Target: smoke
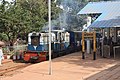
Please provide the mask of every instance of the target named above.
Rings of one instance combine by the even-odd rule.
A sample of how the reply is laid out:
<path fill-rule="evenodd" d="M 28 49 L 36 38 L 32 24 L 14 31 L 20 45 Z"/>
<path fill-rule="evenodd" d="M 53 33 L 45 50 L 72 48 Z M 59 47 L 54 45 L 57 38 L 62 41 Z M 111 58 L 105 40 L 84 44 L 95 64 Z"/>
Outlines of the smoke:
<path fill-rule="evenodd" d="M 77 19 L 78 15 L 77 17 L 77 12 L 80 10 L 78 2 L 74 0 L 61 0 L 59 7 L 63 10 L 62 13 L 59 14 L 60 27 L 66 29 L 70 30 L 72 27 L 72 29 L 77 26 L 78 18 Z"/>
<path fill-rule="evenodd" d="M 78 0 L 55 0 L 54 3 L 55 1 L 57 5 L 55 6 L 61 8 L 62 12 L 61 10 L 61 13 L 59 13 L 59 17 L 55 20 L 52 20 L 52 29 L 62 29 L 60 30 L 64 29 L 68 30 L 79 29 L 82 23 L 77 14 L 83 6 L 83 4 L 79 1 L 78 3 Z M 43 29 L 48 29 L 48 27 L 47 25 L 46 28 Z"/>

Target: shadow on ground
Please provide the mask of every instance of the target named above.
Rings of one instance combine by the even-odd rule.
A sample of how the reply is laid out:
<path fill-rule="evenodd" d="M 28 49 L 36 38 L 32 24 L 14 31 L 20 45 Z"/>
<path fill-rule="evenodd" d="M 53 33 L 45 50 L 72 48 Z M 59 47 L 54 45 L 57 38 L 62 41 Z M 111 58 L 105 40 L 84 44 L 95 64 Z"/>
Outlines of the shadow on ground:
<path fill-rule="evenodd" d="M 54 62 L 65 62 L 69 64 L 72 64 L 81 66 L 86 67 L 99 68 L 104 68 L 102 67 L 106 66 L 110 64 L 113 64 L 117 62 L 118 62 L 118 60 L 111 58 L 103 58 L 98 55 L 100 54 L 97 55 L 97 59 L 95 60 L 93 60 L 93 54 L 84 54 L 86 55 L 85 59 L 82 59 L 81 54 L 81 52 L 75 52 L 77 53 L 68 54 L 70 55 L 63 56 L 61 56 L 65 58 L 58 58 L 51 60 Z"/>

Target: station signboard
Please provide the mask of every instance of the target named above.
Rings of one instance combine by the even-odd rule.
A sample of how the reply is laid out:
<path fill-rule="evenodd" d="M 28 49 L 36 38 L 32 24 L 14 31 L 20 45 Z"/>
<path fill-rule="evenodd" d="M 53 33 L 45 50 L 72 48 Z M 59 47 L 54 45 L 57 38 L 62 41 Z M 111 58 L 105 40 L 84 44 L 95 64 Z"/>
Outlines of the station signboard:
<path fill-rule="evenodd" d="M 93 39 L 94 35 L 94 32 L 84 32 L 84 38 L 87 39 Z"/>

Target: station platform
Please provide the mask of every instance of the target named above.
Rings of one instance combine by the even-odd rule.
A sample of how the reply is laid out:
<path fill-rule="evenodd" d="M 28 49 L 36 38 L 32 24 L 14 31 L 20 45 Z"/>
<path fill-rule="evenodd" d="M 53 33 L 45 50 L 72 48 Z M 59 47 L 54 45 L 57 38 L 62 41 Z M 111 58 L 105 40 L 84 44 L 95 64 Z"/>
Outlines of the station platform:
<path fill-rule="evenodd" d="M 78 52 L 74 53 L 64 56 L 58 58 L 52 59 L 52 73 L 53 74 L 49 75 L 49 61 L 46 61 L 39 63 L 34 64 L 27 67 L 16 73 L 15 75 L 6 77 L 1 79 L 0 80 L 120 80 L 120 63 L 118 59 L 117 60 L 112 58 L 102 58 L 98 56 L 96 60 L 93 60 L 92 55 L 93 54 L 86 54 L 86 57 L 83 61 L 81 54 L 81 52 Z"/>

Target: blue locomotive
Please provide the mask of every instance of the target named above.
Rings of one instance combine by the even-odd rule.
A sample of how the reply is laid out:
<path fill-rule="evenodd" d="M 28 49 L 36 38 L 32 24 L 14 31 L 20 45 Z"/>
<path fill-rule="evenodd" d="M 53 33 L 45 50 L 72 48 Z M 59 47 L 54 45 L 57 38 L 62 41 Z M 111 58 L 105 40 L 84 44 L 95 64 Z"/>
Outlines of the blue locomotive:
<path fill-rule="evenodd" d="M 59 30 L 53 30 L 51 33 L 51 42 L 52 54 L 52 58 L 53 58 L 65 55 L 76 51 L 80 51 L 81 49 L 81 32 L 77 31 L 79 32 L 75 31 L 77 32 L 73 31 L 75 32 L 71 31 Z M 29 62 L 38 62 L 47 60 L 49 55 L 48 56 L 49 42 L 49 33 L 46 31 L 42 32 L 38 33 L 34 32 L 28 34 L 28 44 L 27 51 L 24 52 L 24 61 Z"/>

